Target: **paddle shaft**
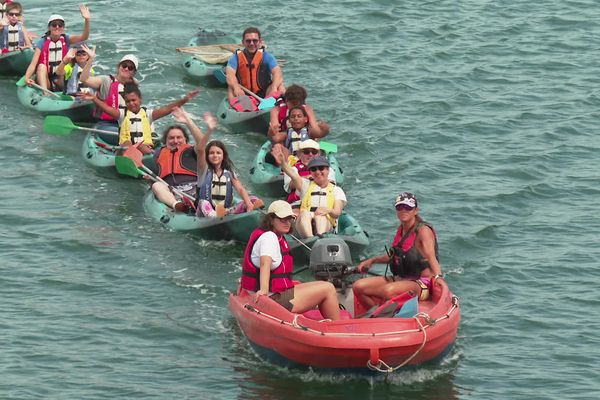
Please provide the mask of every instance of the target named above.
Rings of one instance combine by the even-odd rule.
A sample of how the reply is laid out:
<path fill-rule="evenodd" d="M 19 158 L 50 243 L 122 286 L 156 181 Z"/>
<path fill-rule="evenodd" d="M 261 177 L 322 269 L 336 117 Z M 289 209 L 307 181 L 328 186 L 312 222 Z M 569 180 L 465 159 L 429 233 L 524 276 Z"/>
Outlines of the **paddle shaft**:
<path fill-rule="evenodd" d="M 256 94 L 248 89 L 242 85 L 239 86 L 248 94 L 262 102 L 264 99 L 260 97 Z"/>
<path fill-rule="evenodd" d="M 180 196 L 184 197 L 194 202 L 196 201 L 196 199 L 188 194 L 177 189 L 170 185 L 152 171 L 149 168 L 142 164 L 139 168 L 141 168 L 145 173 L 147 175 L 156 182 L 159 182 L 163 183 L 169 187 L 169 189 Z"/>
<path fill-rule="evenodd" d="M 300 244 L 310 251 L 311 251 L 311 248 L 308 246 L 298 238 L 292 234 L 288 234 Z"/>
<path fill-rule="evenodd" d="M 52 96 L 53 97 L 60 99 L 60 96 L 53 92 L 35 83 L 33 83 L 30 85 L 42 91 L 43 92 L 48 94 Z"/>

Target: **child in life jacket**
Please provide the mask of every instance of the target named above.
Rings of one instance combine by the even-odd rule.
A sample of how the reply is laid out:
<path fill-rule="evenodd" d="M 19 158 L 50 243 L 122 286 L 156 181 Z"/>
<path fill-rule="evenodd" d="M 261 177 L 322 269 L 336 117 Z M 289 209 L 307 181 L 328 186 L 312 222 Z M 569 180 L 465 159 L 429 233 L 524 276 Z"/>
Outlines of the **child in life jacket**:
<path fill-rule="evenodd" d="M 78 43 L 87 40 L 89 36 L 91 15 L 89 9 L 82 3 L 79 7 L 81 15 L 84 19 L 84 31 L 79 35 L 70 35 L 65 33 L 65 20 L 61 15 L 55 14 L 51 15 L 48 20 L 48 31 L 36 42 L 36 46 L 32 60 L 25 74 L 25 80 L 27 85 L 31 86 L 36 83 L 45 89 L 56 91 L 62 89 L 62 83 L 58 78 L 56 74 L 56 69 L 62 60 L 66 55 L 72 43 Z M 35 73 L 36 81 L 31 78 Z"/>
<path fill-rule="evenodd" d="M 194 90 L 187 93 L 184 97 L 165 106 L 153 109 L 148 108 L 141 106 L 142 98 L 141 93 L 137 85 L 132 82 L 124 84 L 124 91 L 123 95 L 126 105 L 126 109 L 122 110 L 111 107 L 94 95 L 87 93 L 81 94 L 81 99 L 93 101 L 95 105 L 103 111 L 119 121 L 119 145 L 125 147 L 142 142 L 142 144 L 137 148 L 145 154 L 151 154 L 153 151 L 153 141 L 154 131 L 153 122 L 158 119 L 170 114 L 176 107 L 180 107 L 199 94 L 199 90 Z"/>
<path fill-rule="evenodd" d="M 228 214 L 238 214 L 251 211 L 264 206 L 264 202 L 257 197 L 249 194 L 235 173 L 234 164 L 230 159 L 224 143 L 218 140 L 213 140 L 207 144 L 211 132 L 207 131 L 198 147 L 198 197 L 197 215 L 208 217 L 222 217 Z M 235 190 L 242 199 L 239 203 L 234 203 L 233 190 Z M 201 156 L 204 151 L 204 157 Z"/>
<path fill-rule="evenodd" d="M 70 48 L 66 55 L 61 61 L 56 70 L 56 75 L 63 78 L 63 93 L 69 95 L 74 96 L 81 93 L 90 93 L 94 94 L 95 90 L 82 83 L 80 79 L 83 69 L 90 57 L 87 51 L 89 49 L 85 43 L 80 43 Z M 91 71 L 91 75 L 95 75 L 93 69 Z"/>
<path fill-rule="evenodd" d="M 27 31 L 22 21 L 22 15 L 23 9 L 21 4 L 17 2 L 6 4 L 6 10 L 3 16 L 0 20 L 0 48 L 2 53 L 5 53 L 31 47 L 32 45 Z"/>
<path fill-rule="evenodd" d="M 290 133 L 289 129 L 292 128 L 291 113 L 294 108 L 301 107 L 304 111 L 304 116 L 306 119 L 304 124 L 305 132 L 300 133 L 297 127 L 295 130 L 297 135 L 304 135 L 304 140 L 309 138 L 315 140 L 325 137 L 329 132 L 329 125 L 323 120 L 317 121 L 313 108 L 306 104 L 307 93 L 305 89 L 301 86 L 294 84 L 287 88 L 285 94 L 280 98 L 275 106 L 271 109 L 268 136 L 272 143 L 274 149 L 282 146 L 287 147 L 291 153 L 297 150 L 297 146 L 289 149 L 289 139 Z M 266 161 L 277 165 L 277 159 L 269 157 Z"/>

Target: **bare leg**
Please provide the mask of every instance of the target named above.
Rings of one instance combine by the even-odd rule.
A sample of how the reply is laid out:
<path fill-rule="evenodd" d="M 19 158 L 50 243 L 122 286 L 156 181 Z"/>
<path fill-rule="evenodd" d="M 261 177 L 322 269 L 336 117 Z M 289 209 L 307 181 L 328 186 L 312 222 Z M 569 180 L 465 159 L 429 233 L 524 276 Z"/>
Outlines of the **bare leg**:
<path fill-rule="evenodd" d="M 293 305 L 292 312 L 297 313 L 301 313 L 311 309 L 318 305 L 320 311 L 323 317 L 333 320 L 340 320 L 340 315 L 339 306 L 335 288 L 331 283 L 323 281 L 313 281 L 294 286 L 294 299 L 290 300 Z"/>
<path fill-rule="evenodd" d="M 326 216 L 320 215 L 315 215 L 314 219 L 315 225 L 315 234 L 318 235 L 322 234 L 331 230 L 332 226 Z"/>
<path fill-rule="evenodd" d="M 300 213 L 295 226 L 300 236 L 304 238 L 308 238 L 313 236 L 312 225 L 312 217 L 310 211 L 300 211 Z"/>
<path fill-rule="evenodd" d="M 36 80 L 38 84 L 42 87 L 46 89 L 49 89 L 48 68 L 43 64 L 39 64 L 36 69 Z"/>
<path fill-rule="evenodd" d="M 352 287 L 354 292 L 354 296 L 367 308 L 373 307 L 375 305 L 379 304 L 380 299 L 383 298 L 383 292 L 385 287 L 389 282 L 383 277 L 376 276 L 378 277 L 371 277 L 360 279 L 353 283 Z"/>
<path fill-rule="evenodd" d="M 174 204 L 178 202 L 178 201 L 168 187 L 168 186 L 161 182 L 155 182 L 152 186 L 152 190 L 156 198 L 163 203 L 172 208 L 173 208 Z"/>

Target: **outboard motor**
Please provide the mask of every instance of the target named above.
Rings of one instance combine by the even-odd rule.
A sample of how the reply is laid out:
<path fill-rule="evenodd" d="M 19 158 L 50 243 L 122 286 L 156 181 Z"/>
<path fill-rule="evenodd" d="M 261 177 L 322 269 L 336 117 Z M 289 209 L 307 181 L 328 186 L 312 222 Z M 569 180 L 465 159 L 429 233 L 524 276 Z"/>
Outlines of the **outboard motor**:
<path fill-rule="evenodd" d="M 315 279 L 328 281 L 334 284 L 338 288 L 345 289 L 345 284 L 343 278 L 348 275 L 352 267 L 352 263 L 351 254 L 348 246 L 341 238 L 323 238 L 316 241 L 312 248 L 310 259 L 309 268 Z"/>
<path fill-rule="evenodd" d="M 225 32 L 219 30 L 215 30 L 199 28 L 197 35 L 197 42 L 196 42 L 198 46 L 203 45 L 209 45 L 213 44 L 218 43 L 218 39 L 222 39 L 226 36 Z"/>

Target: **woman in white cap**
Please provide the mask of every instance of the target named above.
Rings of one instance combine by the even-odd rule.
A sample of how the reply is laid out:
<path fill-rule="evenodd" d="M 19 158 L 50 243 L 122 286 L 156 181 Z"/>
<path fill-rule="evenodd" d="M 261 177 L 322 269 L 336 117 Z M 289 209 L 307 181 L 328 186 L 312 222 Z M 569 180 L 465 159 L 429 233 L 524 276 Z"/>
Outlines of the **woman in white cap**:
<path fill-rule="evenodd" d="M 369 258 L 359 263 L 358 268 L 359 272 L 367 272 L 373 264 L 389 263 L 392 276 L 377 276 L 360 279 L 353 284 L 354 295 L 366 309 L 379 304 L 383 300 L 388 300 L 404 292 L 411 291 L 421 300 L 425 300 L 430 296 L 432 280 L 441 274 L 441 267 L 438 260 L 438 247 L 435 229 L 418 215 L 418 203 L 413 193 L 403 192 L 397 196 L 395 204 L 396 211 L 400 224 L 392 244 L 392 253 Z"/>
<path fill-rule="evenodd" d="M 84 19 L 84 29 L 81 35 L 71 35 L 65 34 L 65 20 L 61 15 L 55 14 L 51 15 L 48 20 L 48 31 L 36 42 L 36 46 L 32 60 L 25 74 L 25 80 L 28 85 L 35 83 L 31 78 L 35 73 L 37 83 L 44 88 L 55 91 L 62 89 L 62 83 L 57 80 L 55 70 L 66 55 L 71 45 L 72 44 L 87 40 L 89 36 L 91 15 L 89 9 L 82 3 L 79 7 L 81 14 Z"/>
<path fill-rule="evenodd" d="M 330 282 L 320 281 L 314 281 L 295 285 L 292 280 L 293 262 L 289 246 L 283 234 L 290 233 L 295 216 L 289 203 L 279 199 L 271 204 L 259 228 L 255 229 L 251 235 L 245 251 L 242 267 L 241 287 L 255 294 L 255 301 L 259 301 L 261 296 L 268 296 L 291 312 L 296 313 L 302 313 L 318 306 L 323 317 L 333 320 L 341 319 L 335 287 Z"/>
<path fill-rule="evenodd" d="M 308 164 L 308 169 L 311 177 L 301 177 L 296 170 L 289 165 L 280 153 L 280 160 L 283 172 L 291 178 L 290 188 L 300 191 L 300 212 L 295 227 L 301 237 L 306 238 L 325 233 L 334 229 L 347 201 L 344 191 L 329 180 L 330 165 L 326 157 L 320 156 L 313 157 Z"/>
<path fill-rule="evenodd" d="M 117 70 L 115 76 L 111 75 L 106 75 L 92 76 L 91 71 L 96 54 L 92 49 L 87 48 L 86 50 L 89 56 L 88 60 L 82 71 L 81 80 L 85 85 L 96 90 L 98 98 L 112 108 L 122 111 L 126 110 L 125 100 L 123 96 L 124 84 L 132 82 L 137 83 L 134 78 L 139 67 L 138 58 L 132 54 L 127 54 L 122 57 L 117 65 Z M 118 121 L 110 115 L 97 107 L 96 116 L 101 122 L 97 125 L 97 129 L 111 129 L 116 131 L 118 127 Z"/>

